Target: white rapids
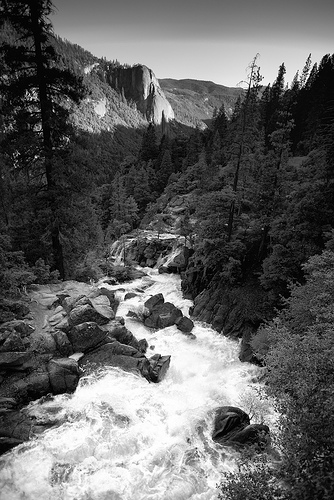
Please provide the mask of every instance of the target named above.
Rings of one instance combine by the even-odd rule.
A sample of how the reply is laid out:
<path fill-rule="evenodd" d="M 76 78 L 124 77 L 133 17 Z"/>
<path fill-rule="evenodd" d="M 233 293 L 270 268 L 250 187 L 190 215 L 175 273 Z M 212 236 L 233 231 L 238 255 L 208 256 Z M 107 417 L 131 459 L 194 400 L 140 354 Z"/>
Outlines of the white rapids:
<path fill-rule="evenodd" d="M 257 386 L 252 381 L 258 368 L 238 360 L 238 344 L 220 335 L 204 324 L 196 323 L 193 332 L 197 339 L 190 339 L 174 326 L 158 331 L 149 330 L 136 320 L 127 318 L 126 325 L 138 339 L 145 337 L 149 343 L 148 358 L 155 353 L 171 356 L 171 364 L 164 380 L 158 384 L 149 383 L 144 378 L 113 368 L 101 370 L 81 379 L 78 387 L 73 395 L 60 395 L 48 400 L 37 401 L 30 404 L 27 409 L 37 420 L 55 422 L 55 426 L 26 443 L 17 447 L 0 458 L 0 500 L 212 500 L 217 498 L 217 487 L 222 471 L 234 470 L 236 453 L 211 441 L 213 410 L 222 405 L 240 406 L 240 398 Z M 137 290 L 138 296 L 122 302 L 117 313 L 125 318 L 129 309 L 139 310 L 146 299 L 157 293 L 163 293 L 165 300 L 173 303 L 187 315 L 191 301 L 182 299 L 180 280 L 177 275 L 159 275 L 156 270 L 148 270 L 151 276 L 110 288 L 121 288 L 120 295 Z"/>

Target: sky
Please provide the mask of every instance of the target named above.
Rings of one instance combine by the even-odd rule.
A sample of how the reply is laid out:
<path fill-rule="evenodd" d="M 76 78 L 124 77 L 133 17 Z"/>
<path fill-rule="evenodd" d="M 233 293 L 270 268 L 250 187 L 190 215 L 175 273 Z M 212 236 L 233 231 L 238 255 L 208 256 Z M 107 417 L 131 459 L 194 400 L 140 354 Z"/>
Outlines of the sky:
<path fill-rule="evenodd" d="M 55 32 L 60 36 L 81 46 L 96 56 L 129 64 L 143 64 L 152 69 L 158 79 L 167 78 L 182 79 L 187 78 L 209 81 L 231 87 L 237 86 L 247 78 L 249 64 L 258 53 L 257 63 L 263 77 L 262 84 L 274 83 L 279 67 L 284 62 L 286 69 L 286 84 L 291 82 L 297 70 L 301 71 L 310 53 L 313 63 L 318 63 L 325 54 L 334 54 L 334 0 L 316 0 L 312 2 L 305 0 L 162 0 L 87 0 L 53 0 L 55 12 L 51 17 Z"/>

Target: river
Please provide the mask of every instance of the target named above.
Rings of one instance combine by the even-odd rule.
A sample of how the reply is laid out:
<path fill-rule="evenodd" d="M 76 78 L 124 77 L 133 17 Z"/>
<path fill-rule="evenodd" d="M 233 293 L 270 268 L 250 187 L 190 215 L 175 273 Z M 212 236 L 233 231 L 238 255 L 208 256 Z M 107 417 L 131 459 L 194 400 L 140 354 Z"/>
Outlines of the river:
<path fill-rule="evenodd" d="M 182 298 L 180 278 L 175 275 L 161 274 L 155 269 L 146 269 L 149 275 L 121 286 L 120 299 L 129 291 L 136 291 L 138 295 L 120 304 L 117 314 L 126 318 L 126 326 L 139 339 L 146 337 L 149 344 L 147 357 L 157 353 L 171 356 L 171 364 L 164 380 L 158 384 L 148 383 L 145 378 L 113 368 L 99 370 L 83 377 L 74 394 L 57 396 L 30 403 L 27 410 L 38 419 L 56 424 L 29 442 L 19 446 L 0 458 L 0 500 L 212 500 L 217 498 L 217 488 L 222 472 L 234 470 L 236 454 L 230 449 L 213 442 L 211 436 L 214 409 L 223 405 L 238 406 L 248 411 L 241 403 L 249 393 L 252 400 L 256 385 L 253 380 L 258 368 L 238 360 L 238 344 L 213 331 L 209 326 L 195 322 L 193 333 L 197 339 L 188 338 L 174 326 L 158 331 L 149 330 L 136 320 L 125 317 L 129 310 L 140 310 L 145 300 L 156 293 L 163 293 L 165 300 L 173 303 L 187 315 L 192 302 Z M 108 287 L 120 289 L 120 285 Z"/>

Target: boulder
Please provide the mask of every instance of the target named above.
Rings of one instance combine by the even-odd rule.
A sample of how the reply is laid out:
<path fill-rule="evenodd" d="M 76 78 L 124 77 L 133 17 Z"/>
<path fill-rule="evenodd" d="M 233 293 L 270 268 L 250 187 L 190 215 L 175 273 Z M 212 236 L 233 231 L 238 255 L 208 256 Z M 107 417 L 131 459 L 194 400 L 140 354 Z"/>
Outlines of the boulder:
<path fill-rule="evenodd" d="M 236 447 L 253 446 L 261 450 L 266 449 L 270 444 L 270 431 L 268 426 L 263 424 L 250 424 L 249 416 L 242 410 L 238 408 L 230 406 L 224 406 L 217 409 L 214 422 L 214 428 L 212 436 L 213 440 L 223 445 Z"/>
<path fill-rule="evenodd" d="M 69 318 L 69 322 L 71 326 L 75 326 L 87 322 L 94 322 L 100 325 L 105 324 L 109 322 L 109 318 L 104 316 L 97 311 L 89 304 L 82 305 L 77 305 L 70 311 Z"/>
<path fill-rule="evenodd" d="M 14 330 L 2 330 L 0 333 L 0 352 L 21 351 L 26 351 L 26 346 L 21 337 L 19 333 Z"/>
<path fill-rule="evenodd" d="M 169 367 L 170 363 L 171 356 L 162 356 L 159 354 L 155 354 L 155 355 L 150 358 L 149 357 L 150 371 L 149 369 L 150 380 L 155 383 L 157 383 L 161 381 L 164 377 Z"/>
<path fill-rule="evenodd" d="M 0 411 L 0 454 L 2 454 L 14 447 L 28 440 L 29 440 L 33 426 L 33 422 L 31 418 L 20 411 L 14 410 L 9 410 Z"/>
<path fill-rule="evenodd" d="M 194 326 L 194 325 L 193 321 L 190 318 L 183 316 L 179 318 L 178 317 L 176 324 L 177 328 L 181 331 L 186 334 L 189 334 L 192 330 Z"/>
<path fill-rule="evenodd" d="M 228 406 L 224 406 L 217 409 L 215 413 L 214 428 L 212 436 L 214 440 L 219 442 L 223 440 L 233 432 L 233 433 L 244 428 L 246 426 L 250 424 L 250 420 L 248 415 L 242 410 L 236 407 Z"/>
<path fill-rule="evenodd" d="M 72 346 L 74 352 L 85 352 L 101 344 L 106 342 L 107 332 L 103 330 L 99 327 L 97 323 L 91 321 L 89 322 L 85 322 L 74 326 L 68 331 L 67 336 Z"/>
<path fill-rule="evenodd" d="M 126 293 L 124 297 L 124 300 L 128 300 L 137 296 L 138 296 L 138 294 L 133 292 L 128 292 L 130 293 Z"/>
<path fill-rule="evenodd" d="M 60 394 L 73 392 L 76 388 L 79 380 L 79 374 L 78 363 L 74 359 L 64 358 L 50 360 L 47 366 L 50 382 L 51 387 L 53 394 Z"/>
<path fill-rule="evenodd" d="M 139 373 L 146 378 L 149 379 L 150 363 L 144 355 L 133 347 L 122 344 L 117 341 L 114 341 L 106 344 L 99 348 L 91 352 L 84 355 L 79 361 L 79 366 L 85 370 L 92 364 L 103 367 L 110 366 L 122 368 L 123 370 L 132 372 Z"/>
<path fill-rule="evenodd" d="M 116 326 L 111 330 L 109 332 L 109 336 L 115 339 L 119 342 L 123 344 L 131 346 L 143 353 L 145 353 L 148 346 L 147 340 L 143 339 L 138 341 L 130 331 L 124 326 Z"/>
<path fill-rule="evenodd" d="M 28 352 L 2 352 L 0 355 L 0 370 L 21 370 L 25 369 L 26 363 L 30 360 L 33 355 Z"/>
<path fill-rule="evenodd" d="M 109 303 L 115 314 L 116 314 L 118 306 L 119 306 L 119 301 L 116 297 L 115 292 L 104 287 L 100 287 L 99 290 L 100 295 L 104 295 L 105 296 L 109 299 Z"/>
<path fill-rule="evenodd" d="M 161 305 L 164 303 L 164 299 L 163 294 L 160 293 L 153 296 L 144 303 L 144 305 L 148 310 L 151 313 L 156 307 Z"/>
<path fill-rule="evenodd" d="M 68 337 L 65 332 L 59 329 L 55 329 L 57 330 L 51 331 L 51 334 L 55 343 L 56 347 L 56 352 L 60 355 L 66 357 L 72 355 L 74 351 L 71 343 L 70 342 Z"/>
<path fill-rule="evenodd" d="M 101 314 L 101 315 L 106 317 L 110 320 L 115 318 L 115 313 L 113 309 L 110 304 L 110 301 L 108 297 L 102 294 L 94 298 L 92 298 L 92 304 L 95 310 Z"/>
<path fill-rule="evenodd" d="M 72 309 L 77 305 L 79 305 L 78 302 L 83 300 L 83 304 L 81 301 L 81 305 L 84 305 L 84 303 L 89 303 L 91 306 L 91 303 L 89 299 L 83 294 L 80 295 L 75 297 L 68 296 L 67 294 L 61 302 L 62 307 L 64 308 L 68 315 Z"/>
<path fill-rule="evenodd" d="M 155 306 L 150 315 L 146 318 L 144 322 L 145 326 L 156 329 L 160 329 L 174 325 L 183 315 L 182 312 L 171 303 L 165 302 L 159 306 Z"/>
<path fill-rule="evenodd" d="M 45 363 L 37 369 L 28 374 L 21 374 L 21 378 L 12 381 L 12 387 L 11 392 L 20 403 L 26 403 L 35 399 L 37 399 L 51 392 L 51 389 L 49 375 Z"/>
<path fill-rule="evenodd" d="M 1 324 L 0 329 L 0 336 L 3 331 L 15 331 L 20 334 L 21 338 L 28 337 L 34 330 L 34 328 L 23 320 L 15 320 Z"/>

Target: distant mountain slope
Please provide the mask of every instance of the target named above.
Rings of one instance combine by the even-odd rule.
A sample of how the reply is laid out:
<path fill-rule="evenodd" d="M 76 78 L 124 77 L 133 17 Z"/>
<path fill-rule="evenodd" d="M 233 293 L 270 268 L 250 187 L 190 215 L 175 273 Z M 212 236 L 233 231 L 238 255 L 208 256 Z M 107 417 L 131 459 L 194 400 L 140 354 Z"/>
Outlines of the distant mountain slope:
<path fill-rule="evenodd" d="M 212 118 L 213 112 L 215 108 L 219 108 L 224 104 L 227 115 L 231 115 L 236 101 L 238 97 L 242 92 L 242 88 L 232 88 L 217 84 L 213 82 L 189 79 L 175 80 L 177 79 L 159 79 L 160 85 L 172 107 L 174 111 L 176 120 L 187 125 L 194 126 L 201 126 Z"/>

